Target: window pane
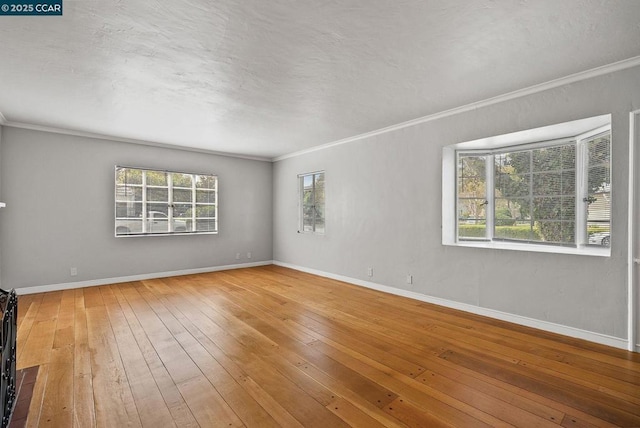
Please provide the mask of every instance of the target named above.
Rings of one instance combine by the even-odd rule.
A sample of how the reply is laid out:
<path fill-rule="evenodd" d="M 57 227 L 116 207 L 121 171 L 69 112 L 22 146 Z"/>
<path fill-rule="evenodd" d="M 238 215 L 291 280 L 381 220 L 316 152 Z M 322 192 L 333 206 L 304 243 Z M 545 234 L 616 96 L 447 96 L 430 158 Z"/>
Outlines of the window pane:
<path fill-rule="evenodd" d="M 458 230 L 458 234 L 459 238 L 486 238 L 486 221 L 482 220 L 479 220 L 474 223 L 459 223 Z"/>
<path fill-rule="evenodd" d="M 566 215 L 574 210 L 571 205 L 575 206 L 575 185 L 572 181 L 575 174 L 575 142 L 567 145 L 532 150 L 534 172 L 532 191 L 534 196 L 532 207 L 533 219 L 536 223 L 542 241 L 555 243 L 570 244 L 575 244 L 575 217 Z"/>
<path fill-rule="evenodd" d="M 575 143 L 564 145 L 517 151 L 495 155 L 495 199 L 494 238 L 574 244 L 575 240 L 575 227 Z"/>
<path fill-rule="evenodd" d="M 313 183 L 313 179 L 312 175 L 303 176 L 302 212 L 303 220 L 303 231 L 308 232 L 314 232 L 314 222 L 315 218 L 314 211 L 314 200 Z"/>
<path fill-rule="evenodd" d="M 575 170 L 563 170 L 561 174 L 562 186 L 561 193 L 565 195 L 571 195 L 575 194 L 576 190 L 576 174 Z"/>
<path fill-rule="evenodd" d="M 607 134 L 599 136 L 593 139 L 588 142 L 588 157 L 590 165 L 598 165 L 596 164 L 609 165 L 610 163 L 610 135 L 608 132 Z"/>
<path fill-rule="evenodd" d="M 142 192 L 143 190 L 141 186 L 135 187 L 123 185 L 118 185 L 116 188 L 116 200 L 120 202 L 127 202 L 142 201 Z"/>
<path fill-rule="evenodd" d="M 203 189 L 216 189 L 217 180 L 217 176 L 200 175 L 196 175 L 196 188 Z"/>
<path fill-rule="evenodd" d="M 533 195 L 540 196 L 561 195 L 561 172 L 551 172 L 549 173 L 534 173 L 533 176 L 533 188 L 532 186 Z"/>
<path fill-rule="evenodd" d="M 304 189 L 312 189 L 313 181 L 313 179 L 312 175 L 307 175 L 303 177 L 303 183 Z"/>
<path fill-rule="evenodd" d="M 507 225 L 528 218 L 530 199 L 528 198 L 509 198 L 495 197 L 495 206 L 496 220 L 503 220 L 502 225 Z M 495 225 L 501 225 L 498 221 Z"/>
<path fill-rule="evenodd" d="M 140 217 L 142 213 L 142 202 L 116 202 L 116 218 L 131 218 Z"/>
<path fill-rule="evenodd" d="M 168 188 L 147 188 L 147 201 L 152 202 L 168 202 Z"/>
<path fill-rule="evenodd" d="M 174 189 L 173 192 L 173 201 L 176 202 L 191 202 L 192 200 L 193 193 L 191 189 Z"/>
<path fill-rule="evenodd" d="M 217 231 L 217 221 L 214 219 L 200 219 L 196 221 L 196 231 L 199 232 L 213 232 Z"/>
<path fill-rule="evenodd" d="M 146 171 L 147 183 L 148 186 L 167 186 L 167 173 L 159 171 Z"/>
<path fill-rule="evenodd" d="M 314 209 L 315 223 L 315 231 L 319 233 L 324 233 L 325 213 L 325 190 L 324 173 L 320 173 L 315 175 L 314 198 L 315 205 Z"/>
<path fill-rule="evenodd" d="M 192 214 L 192 204 L 179 203 L 175 203 L 174 205 L 173 212 L 173 217 L 176 218 L 190 218 L 192 217 L 191 212 Z"/>
<path fill-rule="evenodd" d="M 215 203 L 216 201 L 216 195 L 215 191 L 203 190 L 196 190 L 196 202 L 201 203 Z"/>
<path fill-rule="evenodd" d="M 593 194 L 605 191 L 610 187 L 611 180 L 610 175 L 610 165 L 596 165 L 589 167 L 589 181 L 588 190 L 590 194 Z"/>
<path fill-rule="evenodd" d="M 576 212 L 576 198 L 569 196 L 565 196 L 562 198 L 561 217 L 562 220 L 573 221 L 575 220 Z"/>
<path fill-rule="evenodd" d="M 563 222 L 562 225 L 562 241 L 560 242 L 575 242 L 575 224 L 572 220 L 567 222 Z"/>
<path fill-rule="evenodd" d="M 458 234 L 459 238 L 486 238 L 486 210 L 487 204 L 486 197 L 486 168 L 487 156 L 468 156 L 464 155 L 459 157 L 457 170 L 458 198 L 457 208 L 458 212 Z"/>
<path fill-rule="evenodd" d="M 482 229 L 486 227 L 486 200 L 483 198 L 467 198 L 458 200 L 458 218 L 459 230 L 462 230 L 464 225 L 482 225 Z"/>
<path fill-rule="evenodd" d="M 165 213 L 158 210 L 151 210 L 146 214 L 148 214 L 147 221 L 147 233 L 165 233 L 169 232 L 169 228 L 168 215 Z"/>
<path fill-rule="evenodd" d="M 137 169 L 125 168 L 118 168 L 116 171 L 116 184 L 135 184 L 142 185 L 142 170 Z"/>
<path fill-rule="evenodd" d="M 562 203 L 562 197 L 533 197 L 533 206 L 536 220 L 552 220 L 557 219 L 558 221 L 561 217 Z"/>
<path fill-rule="evenodd" d="M 611 170 L 610 159 L 611 155 L 610 132 L 596 137 L 587 142 L 588 163 L 587 180 L 587 195 L 586 199 L 587 207 L 587 228 L 588 244 L 608 247 L 610 247 L 611 197 Z"/>
<path fill-rule="evenodd" d="M 571 222 L 567 222 L 563 225 L 563 222 L 558 221 L 536 220 L 536 225 L 541 235 L 542 241 L 552 243 L 563 243 L 563 226 L 567 228 L 570 227 Z"/>
<path fill-rule="evenodd" d="M 192 188 L 193 176 L 190 174 L 176 173 L 172 173 L 172 184 L 174 188 L 177 187 L 183 187 L 191 189 Z"/>
<path fill-rule="evenodd" d="M 199 203 L 196 207 L 196 217 L 199 218 L 201 217 L 214 218 L 216 217 L 216 206 L 214 205 L 199 205 Z"/>
<path fill-rule="evenodd" d="M 565 145 L 561 147 L 561 159 L 562 169 L 566 171 L 567 170 L 575 170 L 576 164 L 576 147 L 573 143 L 569 145 Z"/>
<path fill-rule="evenodd" d="M 142 221 L 141 217 L 136 219 L 116 219 L 116 234 L 121 235 L 137 234 L 142 233 Z"/>
<path fill-rule="evenodd" d="M 562 147 L 546 147 L 548 148 L 543 148 L 532 150 L 532 172 L 549 171 L 562 169 Z"/>
<path fill-rule="evenodd" d="M 496 224 L 494 233 L 494 237 L 498 239 L 513 240 L 535 241 L 539 240 L 530 221 L 514 221 L 508 224 Z"/>
<path fill-rule="evenodd" d="M 313 232 L 314 228 L 313 217 L 310 212 L 306 212 L 304 216 L 303 217 L 303 230 L 306 232 Z"/>
<path fill-rule="evenodd" d="M 149 218 L 152 217 L 152 213 L 159 213 L 163 215 L 165 216 L 163 217 L 168 217 L 168 204 L 164 203 L 165 204 L 159 203 L 148 203 L 147 206 L 147 215 Z"/>
<path fill-rule="evenodd" d="M 526 152 L 506 153 L 495 155 L 494 162 L 494 169 L 495 173 L 494 177 L 495 193 L 496 197 L 502 197 L 512 199 L 517 198 L 530 197 L 531 190 L 530 185 L 531 177 L 529 173 L 530 161 L 530 154 L 527 150 Z"/>

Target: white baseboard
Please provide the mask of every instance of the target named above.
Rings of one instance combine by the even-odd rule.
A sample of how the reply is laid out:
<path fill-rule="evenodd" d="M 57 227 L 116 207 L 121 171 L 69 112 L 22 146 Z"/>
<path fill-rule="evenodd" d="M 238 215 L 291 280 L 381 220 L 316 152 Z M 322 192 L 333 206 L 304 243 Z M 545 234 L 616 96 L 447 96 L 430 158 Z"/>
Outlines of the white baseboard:
<path fill-rule="evenodd" d="M 559 334 L 626 350 L 628 349 L 628 340 L 616 337 L 563 325 L 504 312 L 426 295 L 419 293 L 344 276 L 282 262 L 274 260 L 272 264 L 328 278 L 333 279 L 376 290 L 446 307 L 517 324 Z"/>
<path fill-rule="evenodd" d="M 120 277 L 108 278 L 67 283 L 62 283 L 29 287 L 15 288 L 16 294 L 21 295 L 72 289 L 111 284 L 152 279 L 194 274 L 236 269 L 262 266 L 274 264 L 271 260 L 258 262 L 229 265 L 173 271 L 142 274 Z"/>

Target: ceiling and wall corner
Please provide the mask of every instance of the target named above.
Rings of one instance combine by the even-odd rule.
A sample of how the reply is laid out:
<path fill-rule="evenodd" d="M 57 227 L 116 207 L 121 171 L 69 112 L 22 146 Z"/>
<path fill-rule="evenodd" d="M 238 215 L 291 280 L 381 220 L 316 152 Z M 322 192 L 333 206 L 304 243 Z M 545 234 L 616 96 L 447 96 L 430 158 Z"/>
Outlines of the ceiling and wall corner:
<path fill-rule="evenodd" d="M 503 0 L 366 1 L 338 2 L 229 0 L 152 3 L 137 1 L 66 1 L 63 17 L 5 17 L 0 32 L 0 109 L 9 124 L 37 126 L 123 139 L 270 159 L 385 128 L 530 87 L 640 56 L 640 1 L 554 0 L 521 1 Z"/>

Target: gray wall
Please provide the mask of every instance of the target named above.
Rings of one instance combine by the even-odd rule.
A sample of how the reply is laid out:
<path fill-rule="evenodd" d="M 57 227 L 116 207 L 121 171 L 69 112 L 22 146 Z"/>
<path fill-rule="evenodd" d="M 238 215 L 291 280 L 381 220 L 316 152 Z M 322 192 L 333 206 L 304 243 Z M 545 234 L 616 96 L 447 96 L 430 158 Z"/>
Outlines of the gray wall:
<path fill-rule="evenodd" d="M 177 150 L 4 127 L 2 145 L 0 149 L 0 193 L 8 207 L 2 210 L 0 225 L 0 264 L 3 288 L 22 287 L 105 279 L 133 275 L 212 267 L 251 262 L 272 260 L 272 163 Z M 114 238 L 114 165 L 121 165 L 217 174 L 219 178 L 219 235 L 206 235 L 123 238 Z M 69 269 L 73 266 L 78 268 L 78 275 L 71 278 Z M 243 253 L 240 262 L 234 258 L 237 252 Z M 251 261 L 246 258 L 247 251 L 252 253 Z"/>
<path fill-rule="evenodd" d="M 622 338 L 626 337 L 627 310 L 626 261 L 627 232 L 628 112 L 640 106 L 640 67 L 568 85 L 456 115 L 276 162 L 274 166 L 274 260 L 412 291 L 428 295 Z M 441 178 L 442 146 L 609 113 L 613 116 L 613 224 L 611 257 L 579 256 L 476 248 L 446 247 L 441 244 Z M 297 173 L 326 170 L 326 236 L 297 234 Z M 406 284 L 406 274 L 413 274 L 413 285 Z M 368 266 L 374 267 L 374 277 L 366 276 Z"/>

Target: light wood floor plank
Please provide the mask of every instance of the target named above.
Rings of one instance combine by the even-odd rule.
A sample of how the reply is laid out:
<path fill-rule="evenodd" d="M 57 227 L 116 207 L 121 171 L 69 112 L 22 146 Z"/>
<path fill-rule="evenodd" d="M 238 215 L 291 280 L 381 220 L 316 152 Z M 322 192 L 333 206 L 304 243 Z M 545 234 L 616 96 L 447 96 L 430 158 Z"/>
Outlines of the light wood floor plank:
<path fill-rule="evenodd" d="M 162 396 L 124 316 L 117 300 L 111 288 L 102 288 L 102 294 L 117 344 L 119 352 L 143 427 L 155 428 L 160 426 L 169 427 L 175 426 L 168 408 L 164 401 Z"/>
<path fill-rule="evenodd" d="M 276 266 L 254 268 L 86 288 L 19 297 L 18 368 L 40 365 L 26 426 L 95 427 L 356 427 L 599 427 L 640 426 L 640 356 L 628 352 L 411 300 Z"/>
<path fill-rule="evenodd" d="M 93 392 L 97 427 L 129 426 L 134 427 L 140 427 L 141 423 L 131 390 L 122 362 L 113 332 L 110 325 L 106 308 L 102 306 L 93 306 L 86 309 L 89 348 L 90 352 L 93 380 Z"/>
<path fill-rule="evenodd" d="M 170 412 L 174 422 L 179 427 L 195 427 L 199 426 L 195 418 L 185 402 L 177 387 L 156 352 L 126 299 L 124 297 L 120 288 L 116 286 L 113 289 L 114 293 L 127 320 L 145 361 L 151 372 Z"/>
<path fill-rule="evenodd" d="M 75 314 L 74 325 L 74 345 L 73 374 L 74 378 L 73 387 L 74 406 L 73 411 L 73 426 L 77 428 L 96 426 L 92 370 L 91 365 L 91 358 L 88 337 L 88 331 L 83 289 L 76 289 L 74 293 L 74 310 Z"/>

